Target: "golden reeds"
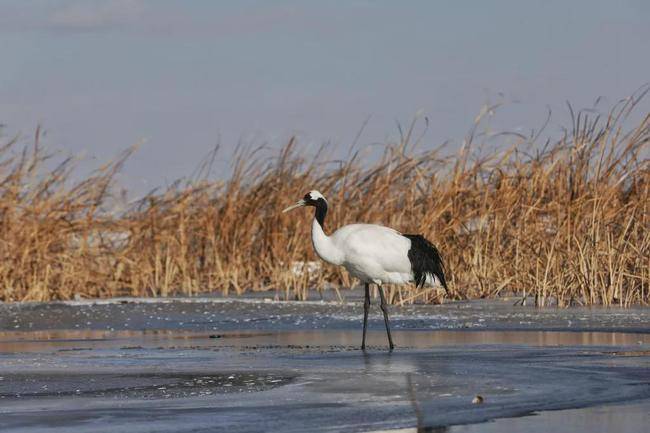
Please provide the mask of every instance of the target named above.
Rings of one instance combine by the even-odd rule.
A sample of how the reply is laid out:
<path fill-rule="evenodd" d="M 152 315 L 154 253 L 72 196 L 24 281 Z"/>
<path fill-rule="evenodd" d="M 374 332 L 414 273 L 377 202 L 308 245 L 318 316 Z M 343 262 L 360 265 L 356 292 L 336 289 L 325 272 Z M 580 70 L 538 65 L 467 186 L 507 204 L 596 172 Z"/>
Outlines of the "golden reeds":
<path fill-rule="evenodd" d="M 273 290 L 285 298 L 305 298 L 307 288 L 348 287 L 354 283 L 341 268 L 308 266 L 315 259 L 309 235 L 311 213 L 283 215 L 279 211 L 314 188 L 328 196 L 331 207 L 326 224 L 326 231 L 351 222 L 373 222 L 388 225 L 406 233 L 422 233 L 437 244 L 446 261 L 452 295 L 457 298 L 495 297 L 504 294 L 531 295 L 538 305 L 647 304 L 650 300 L 650 166 L 644 157 L 650 138 L 650 115 L 645 115 L 631 130 L 622 129 L 639 97 L 618 104 L 605 119 L 580 113 L 573 117 L 573 125 L 558 141 L 537 144 L 538 134 L 500 136 L 512 142 L 493 155 L 482 155 L 477 148 L 477 133 L 471 131 L 457 155 L 444 156 L 441 149 L 418 151 L 419 139 L 413 139 L 414 122 L 398 143 L 386 144 L 382 156 L 362 165 L 359 150 L 344 161 L 328 161 L 323 152 L 308 160 L 299 152 L 294 138 L 274 158 L 259 157 L 256 150 L 239 149 L 232 174 L 225 181 L 178 183 L 160 193 L 152 193 L 127 210 L 113 210 L 112 180 L 131 150 L 78 183 L 71 183 L 72 160 L 66 160 L 52 170 L 42 168 L 49 156 L 39 147 L 39 130 L 32 146 L 21 149 L 15 138 L 0 148 L 0 299 L 5 301 L 66 299 L 84 297 L 192 295 L 216 291 L 228 295 L 253 290 Z M 435 290 L 391 286 L 389 293 L 391 302 L 438 302 L 443 294 Z"/>

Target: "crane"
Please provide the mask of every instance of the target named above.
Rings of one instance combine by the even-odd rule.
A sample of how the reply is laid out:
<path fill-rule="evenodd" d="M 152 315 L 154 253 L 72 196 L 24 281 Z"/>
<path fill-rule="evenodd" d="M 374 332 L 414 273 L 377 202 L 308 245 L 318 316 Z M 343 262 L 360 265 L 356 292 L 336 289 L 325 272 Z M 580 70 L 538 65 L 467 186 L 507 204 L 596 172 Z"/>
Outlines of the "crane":
<path fill-rule="evenodd" d="M 444 265 L 438 250 L 434 245 L 420 234 L 403 234 L 391 228 L 373 224 L 352 224 L 341 227 L 329 236 L 324 232 L 324 223 L 328 208 L 327 199 L 319 192 L 314 190 L 309 192 L 295 204 L 284 209 L 283 213 L 305 206 L 314 207 L 315 211 L 311 232 L 312 244 L 317 255 L 324 261 L 334 265 L 343 266 L 350 274 L 363 282 L 365 287 L 363 333 L 361 349 L 366 350 L 366 340 L 367 321 L 370 304 L 370 284 L 376 284 L 380 295 L 380 307 L 384 317 L 390 351 L 395 348 L 391 333 L 386 299 L 381 284 L 406 284 L 412 282 L 418 287 L 429 286 L 441 286 L 448 291 L 444 270 Z"/>

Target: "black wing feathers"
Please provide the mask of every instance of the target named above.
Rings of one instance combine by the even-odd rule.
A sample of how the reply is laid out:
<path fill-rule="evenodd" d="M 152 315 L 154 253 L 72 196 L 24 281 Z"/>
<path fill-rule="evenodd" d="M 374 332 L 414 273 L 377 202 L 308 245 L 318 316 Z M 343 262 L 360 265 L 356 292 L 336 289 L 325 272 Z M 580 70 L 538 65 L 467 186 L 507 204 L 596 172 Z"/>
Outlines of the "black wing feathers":
<path fill-rule="evenodd" d="M 446 290 L 448 290 L 444 273 L 444 266 L 439 252 L 433 244 L 421 235 L 408 234 L 404 234 L 404 236 L 411 240 L 411 247 L 408 253 L 408 257 L 411 263 L 416 287 L 421 287 L 425 284 L 427 274 L 435 276 Z"/>

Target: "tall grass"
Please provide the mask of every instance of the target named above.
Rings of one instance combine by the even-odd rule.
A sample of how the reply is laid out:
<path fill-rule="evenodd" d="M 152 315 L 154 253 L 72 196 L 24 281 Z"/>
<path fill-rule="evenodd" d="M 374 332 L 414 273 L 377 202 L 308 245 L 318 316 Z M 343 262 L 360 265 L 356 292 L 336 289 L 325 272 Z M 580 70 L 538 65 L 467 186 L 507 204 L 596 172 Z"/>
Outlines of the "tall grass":
<path fill-rule="evenodd" d="M 494 297 L 505 293 L 534 296 L 537 305 L 629 305 L 650 303 L 650 166 L 644 157 L 650 138 L 650 115 L 644 113 L 639 123 L 628 129 L 622 127 L 642 97 L 633 97 L 614 107 L 607 117 L 572 112 L 572 124 L 560 139 L 539 144 L 539 134 L 491 136 L 490 141 L 501 143 L 501 151 L 486 155 L 479 143 L 487 138 L 478 134 L 481 117 L 456 155 L 443 155 L 443 149 L 423 150 L 414 124 L 401 134 L 400 142 L 385 144 L 382 155 L 363 164 L 363 148 L 343 160 L 328 160 L 325 149 L 308 159 L 293 138 L 274 157 L 262 157 L 258 149 L 239 149 L 231 175 L 225 180 L 178 183 L 161 192 L 153 192 L 124 211 L 113 210 L 114 177 L 132 150 L 79 182 L 72 182 L 73 160 L 67 159 L 52 169 L 36 133 L 33 145 L 22 148 L 15 138 L 0 148 L 0 300 L 9 301 L 68 299 L 76 297 L 157 296 L 219 292 L 228 295 L 254 290 L 273 290 L 285 298 L 305 298 L 307 287 L 341 289 L 355 284 L 343 269 L 327 265 L 298 273 L 294 264 L 315 260 L 309 236 L 311 213 L 280 214 L 280 210 L 314 188 L 324 193 L 331 204 L 325 231 L 353 222 L 376 222 L 404 231 L 422 233 L 438 245 L 446 261 L 452 297 L 459 298 Z M 398 303 L 441 301 L 442 291 L 410 287 L 389 287 L 389 300 Z"/>

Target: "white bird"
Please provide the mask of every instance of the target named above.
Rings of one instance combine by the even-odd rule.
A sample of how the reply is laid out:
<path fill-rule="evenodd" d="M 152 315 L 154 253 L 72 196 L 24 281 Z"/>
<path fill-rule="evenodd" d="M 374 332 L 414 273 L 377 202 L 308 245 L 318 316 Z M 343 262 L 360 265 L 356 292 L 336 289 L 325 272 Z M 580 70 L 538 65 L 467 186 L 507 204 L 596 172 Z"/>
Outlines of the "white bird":
<path fill-rule="evenodd" d="M 315 207 L 315 214 L 312 224 L 312 242 L 317 255 L 326 262 L 344 267 L 351 275 L 365 283 L 365 292 L 363 334 L 361 350 L 365 350 L 366 335 L 368 312 L 370 304 L 370 284 L 377 284 L 380 296 L 380 307 L 383 312 L 390 349 L 394 348 L 391 335 L 386 301 L 381 284 L 405 284 L 413 281 L 418 286 L 442 286 L 447 290 L 443 263 L 439 253 L 435 246 L 421 235 L 403 234 L 391 228 L 372 224 L 354 224 L 343 226 L 329 236 L 324 232 L 324 222 L 328 208 L 327 201 L 319 191 L 311 191 L 295 204 L 282 211 L 287 212 L 298 207 L 311 206 Z"/>

